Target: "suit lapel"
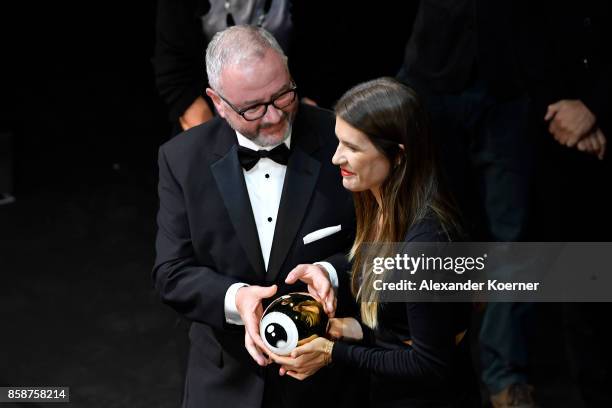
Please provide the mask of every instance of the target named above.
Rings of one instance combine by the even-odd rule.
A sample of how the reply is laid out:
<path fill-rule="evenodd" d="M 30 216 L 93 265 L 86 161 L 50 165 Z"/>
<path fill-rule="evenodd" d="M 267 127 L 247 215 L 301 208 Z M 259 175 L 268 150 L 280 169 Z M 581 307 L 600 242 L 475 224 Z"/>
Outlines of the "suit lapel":
<path fill-rule="evenodd" d="M 227 125 L 213 150 L 222 157 L 210 166 L 217 185 L 237 236 L 257 277 L 263 279 L 265 275 L 265 269 L 255 222 L 241 166 L 238 159 L 235 133 Z"/>
<path fill-rule="evenodd" d="M 292 152 L 288 164 L 277 219 L 266 279 L 269 283 L 274 281 L 278 276 L 289 251 L 295 240 L 298 231 L 309 206 L 311 198 L 316 186 L 321 165 L 320 161 L 314 158 L 309 154 L 318 148 L 318 136 L 310 130 L 306 119 L 298 113 L 292 134 Z"/>

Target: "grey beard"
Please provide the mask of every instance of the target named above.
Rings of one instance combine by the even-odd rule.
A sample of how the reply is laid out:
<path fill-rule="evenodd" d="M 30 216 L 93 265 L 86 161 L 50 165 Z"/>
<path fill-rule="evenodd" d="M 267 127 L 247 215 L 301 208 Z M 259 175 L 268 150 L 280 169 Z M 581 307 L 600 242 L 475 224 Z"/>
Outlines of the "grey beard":
<path fill-rule="evenodd" d="M 280 142 L 276 141 L 272 142 L 268 140 L 265 140 L 269 137 L 257 134 L 253 136 L 249 135 L 243 135 L 256 144 L 261 147 L 267 147 L 279 145 L 287 140 L 291 133 L 292 127 L 292 123 L 289 121 L 287 128 L 283 137 Z"/>
<path fill-rule="evenodd" d="M 266 140 L 267 136 L 257 135 L 253 141 L 256 145 L 263 147 L 267 147 L 271 146 L 273 147 L 277 146 L 287 140 L 291 134 L 291 124 L 290 122 L 287 126 L 287 130 L 286 130 L 282 140 L 279 142 L 276 141 L 272 142 Z"/>

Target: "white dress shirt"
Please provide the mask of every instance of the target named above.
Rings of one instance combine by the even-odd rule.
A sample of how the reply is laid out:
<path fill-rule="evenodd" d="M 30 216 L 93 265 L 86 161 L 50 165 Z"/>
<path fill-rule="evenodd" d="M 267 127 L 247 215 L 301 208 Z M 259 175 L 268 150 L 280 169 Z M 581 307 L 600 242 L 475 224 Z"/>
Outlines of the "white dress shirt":
<path fill-rule="evenodd" d="M 255 221 L 265 267 L 267 271 L 274 234 L 286 171 L 286 166 L 278 163 L 269 158 L 262 158 L 248 171 L 243 168 L 243 173 Z M 236 295 L 239 289 L 247 284 L 238 282 L 232 285 L 227 290 L 224 303 L 226 322 L 233 324 L 243 324 L 236 307 Z M 277 146 L 261 147 L 236 131 L 239 145 L 256 151 L 261 149 L 270 150 Z M 338 287 L 338 278 L 334 267 L 329 262 L 317 262 L 327 270 L 334 288 Z M 290 149 L 291 135 L 284 142 Z"/>

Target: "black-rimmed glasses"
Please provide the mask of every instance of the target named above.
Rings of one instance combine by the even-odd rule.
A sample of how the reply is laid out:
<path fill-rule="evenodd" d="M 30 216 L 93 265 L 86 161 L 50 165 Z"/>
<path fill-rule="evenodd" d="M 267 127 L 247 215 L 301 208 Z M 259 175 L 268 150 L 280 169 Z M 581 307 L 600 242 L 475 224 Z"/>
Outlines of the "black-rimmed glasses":
<path fill-rule="evenodd" d="M 238 114 L 248 121 L 254 121 L 263 117 L 266 113 L 269 105 L 273 105 L 276 109 L 281 109 L 285 108 L 295 101 L 297 88 L 294 84 L 291 88 L 281 93 L 268 102 L 260 103 L 241 109 L 239 109 L 226 99 L 217 91 L 218 96 L 234 110 Z"/>

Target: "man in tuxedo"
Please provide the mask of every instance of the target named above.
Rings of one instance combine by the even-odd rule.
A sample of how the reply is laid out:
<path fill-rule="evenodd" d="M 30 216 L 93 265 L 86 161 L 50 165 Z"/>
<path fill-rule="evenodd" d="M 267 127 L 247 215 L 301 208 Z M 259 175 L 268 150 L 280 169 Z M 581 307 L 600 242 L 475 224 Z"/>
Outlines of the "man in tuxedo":
<path fill-rule="evenodd" d="M 159 153 L 159 208 L 156 247 L 157 252 L 153 275 L 156 288 L 164 302 L 191 321 L 189 353 L 183 407 L 236 406 L 242 407 L 309 406 L 322 402 L 339 404 L 342 392 L 329 392 L 337 379 L 347 375 L 331 367 L 323 369 L 309 381 L 302 382 L 278 375 L 278 367 L 271 366 L 259 334 L 259 320 L 266 303 L 285 293 L 308 290 L 321 300 L 329 314 L 335 313 L 336 289 L 349 287 L 340 283 L 347 269 L 345 256 L 354 238 L 354 212 L 351 197 L 342 186 L 340 174 L 330 161 L 336 146 L 333 114 L 318 108 L 299 104 L 296 87 L 289 72 L 286 57 L 272 36 L 263 29 L 237 25 L 218 33 L 209 44 L 205 54 L 210 88 L 206 90 L 220 116 L 182 133 L 162 146 Z M 302 239 L 308 234 L 320 230 L 316 241 Z"/>

